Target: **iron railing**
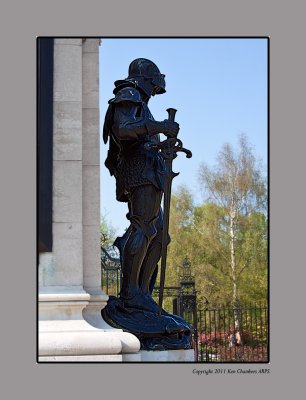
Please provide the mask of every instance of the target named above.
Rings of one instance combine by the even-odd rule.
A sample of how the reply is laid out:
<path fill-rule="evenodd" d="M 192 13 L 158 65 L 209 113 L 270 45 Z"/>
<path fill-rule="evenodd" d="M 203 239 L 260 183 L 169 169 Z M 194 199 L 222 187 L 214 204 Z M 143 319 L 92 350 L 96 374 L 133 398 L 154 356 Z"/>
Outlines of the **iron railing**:
<path fill-rule="evenodd" d="M 220 305 L 214 308 L 210 307 L 197 311 L 197 319 L 196 336 L 197 360 L 201 362 L 269 362 L 268 339 L 268 308 L 266 304 L 259 303 L 251 305 L 240 305 L 238 309 L 231 306 Z"/>
<path fill-rule="evenodd" d="M 108 246 L 107 250 L 101 246 L 101 283 L 102 289 L 105 293 L 109 295 L 118 296 L 120 291 L 121 281 L 121 267 L 119 254 L 114 246 Z"/>

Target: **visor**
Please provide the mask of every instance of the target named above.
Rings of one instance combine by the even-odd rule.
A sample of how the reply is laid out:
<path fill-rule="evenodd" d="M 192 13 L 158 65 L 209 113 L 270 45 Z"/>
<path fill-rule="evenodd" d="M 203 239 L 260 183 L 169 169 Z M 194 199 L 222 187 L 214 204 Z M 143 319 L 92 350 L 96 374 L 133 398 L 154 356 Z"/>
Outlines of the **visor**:
<path fill-rule="evenodd" d="M 165 87 L 166 86 L 165 81 L 165 75 L 163 74 L 157 74 L 153 76 L 152 83 L 153 84 L 155 88 L 154 90 L 156 94 L 162 94 L 166 92 Z"/>

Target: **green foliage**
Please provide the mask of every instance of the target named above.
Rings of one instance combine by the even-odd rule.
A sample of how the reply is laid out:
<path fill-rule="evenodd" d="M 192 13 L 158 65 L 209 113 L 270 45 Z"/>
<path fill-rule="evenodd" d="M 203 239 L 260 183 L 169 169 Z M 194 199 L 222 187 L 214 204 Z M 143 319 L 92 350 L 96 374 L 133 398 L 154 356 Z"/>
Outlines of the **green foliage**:
<path fill-rule="evenodd" d="M 100 226 L 100 230 L 101 246 L 105 248 L 109 247 L 108 246 L 112 245 L 116 237 L 116 234 L 115 230 L 111 224 L 107 219 L 105 215 L 101 216 Z"/>
<path fill-rule="evenodd" d="M 166 281 L 166 286 L 178 286 L 184 258 L 188 257 L 192 265 L 192 272 L 195 277 L 196 287 L 199 297 L 204 296 L 208 298 L 211 304 L 230 303 L 232 299 L 231 261 L 229 251 L 229 237 L 226 230 L 227 223 L 226 212 L 222 206 L 210 203 L 195 207 L 192 204 L 192 197 L 185 189 L 172 196 L 172 201 L 170 233 L 172 239 L 168 249 L 168 255 Z M 263 301 L 267 299 L 268 272 L 267 267 L 267 219 L 263 213 L 254 212 L 243 218 L 236 247 L 237 263 L 237 279 L 239 288 L 240 302 Z"/>
<path fill-rule="evenodd" d="M 217 165 L 213 170 L 202 164 L 200 172 L 200 185 L 205 188 L 208 195 L 202 205 L 195 206 L 192 194 L 186 187 L 181 187 L 171 198 L 170 233 L 172 240 L 168 248 L 166 286 L 178 286 L 184 258 L 187 256 L 191 262 L 199 297 L 205 296 L 209 301 L 211 305 L 221 303 L 229 303 L 233 301 L 233 289 L 234 279 L 240 302 L 267 301 L 268 273 L 266 194 L 266 185 L 257 162 L 245 137 L 241 136 L 239 152 L 235 152 L 230 145 L 225 145 L 220 153 Z M 233 249 L 234 248 L 235 273 L 233 276 Z"/>

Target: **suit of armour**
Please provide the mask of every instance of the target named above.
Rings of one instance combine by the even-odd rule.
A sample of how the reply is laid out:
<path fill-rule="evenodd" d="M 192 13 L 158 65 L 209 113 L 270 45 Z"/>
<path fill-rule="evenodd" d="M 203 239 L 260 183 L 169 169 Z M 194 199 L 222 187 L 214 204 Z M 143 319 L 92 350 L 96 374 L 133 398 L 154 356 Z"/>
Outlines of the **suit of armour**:
<path fill-rule="evenodd" d="M 130 222 L 130 227 L 124 235 L 116 240 L 115 245 L 120 249 L 123 279 L 120 297 L 124 300 L 126 305 L 157 311 L 158 307 L 151 297 L 157 273 L 157 264 L 161 256 L 162 244 L 162 217 L 161 202 L 164 186 L 164 161 L 158 150 L 146 149 L 146 143 L 159 142 L 159 132 L 166 131 L 174 124 L 167 120 L 162 122 L 155 121 L 147 105 L 148 98 L 141 91 L 127 82 L 114 90 L 115 97 L 109 101 L 109 106 L 106 116 L 104 128 L 104 137 L 110 137 L 110 147 L 105 165 L 109 168 L 110 173 L 116 177 L 116 197 L 118 201 L 128 203 L 129 212 L 127 216 Z"/>

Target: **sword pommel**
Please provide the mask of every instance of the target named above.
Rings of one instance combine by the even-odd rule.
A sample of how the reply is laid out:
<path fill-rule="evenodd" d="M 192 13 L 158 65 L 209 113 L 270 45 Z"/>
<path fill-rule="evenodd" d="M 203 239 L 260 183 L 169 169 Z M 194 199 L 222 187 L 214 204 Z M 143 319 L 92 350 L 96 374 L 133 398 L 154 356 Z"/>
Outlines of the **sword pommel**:
<path fill-rule="evenodd" d="M 169 108 L 166 110 L 168 113 L 168 119 L 173 122 L 174 122 L 175 118 L 175 115 L 177 111 L 178 110 L 173 108 Z"/>

